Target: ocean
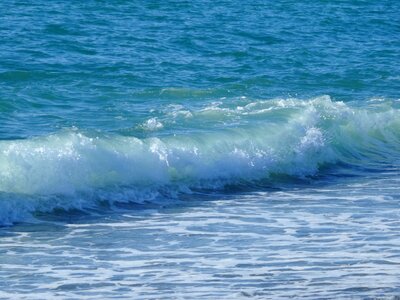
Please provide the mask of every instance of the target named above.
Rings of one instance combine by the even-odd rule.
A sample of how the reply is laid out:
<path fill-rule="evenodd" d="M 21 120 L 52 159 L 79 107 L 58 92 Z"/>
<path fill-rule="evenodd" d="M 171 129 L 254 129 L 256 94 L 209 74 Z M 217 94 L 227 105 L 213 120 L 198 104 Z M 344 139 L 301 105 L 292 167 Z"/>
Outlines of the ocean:
<path fill-rule="evenodd" d="M 99 0 L 77 1 L 12 1 L 0 3 L 0 299 L 397 299 L 400 294 L 400 2 L 390 0 L 308 1 L 157 1 Z"/>

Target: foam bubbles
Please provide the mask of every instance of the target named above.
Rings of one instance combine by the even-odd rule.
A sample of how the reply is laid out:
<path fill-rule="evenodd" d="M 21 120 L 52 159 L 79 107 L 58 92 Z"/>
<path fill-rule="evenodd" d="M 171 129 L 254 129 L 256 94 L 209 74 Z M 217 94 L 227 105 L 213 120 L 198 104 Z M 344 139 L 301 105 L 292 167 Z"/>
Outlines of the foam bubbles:
<path fill-rule="evenodd" d="M 156 118 L 151 118 L 142 124 L 142 128 L 146 130 L 153 131 L 160 129 L 164 127 L 162 123 Z"/>
<path fill-rule="evenodd" d="M 33 139 L 0 141 L 0 191 L 8 195 L 19 195 L 13 203 L 4 196 L 0 204 L 6 220 L 19 219 L 14 215 L 13 209 L 23 212 L 61 207 L 66 209 L 77 206 L 88 207 L 100 199 L 102 195 L 107 195 L 107 201 L 140 201 L 144 199 L 154 199 L 160 190 L 167 190 L 172 194 L 178 190 L 188 191 L 192 188 L 220 188 L 227 184 L 265 179 L 276 173 L 303 177 L 317 174 L 322 166 L 337 162 L 363 165 L 365 160 L 390 159 L 394 160 L 398 157 L 399 133 L 399 111 L 391 107 L 385 109 L 353 108 L 340 102 L 333 102 L 326 96 L 307 101 L 292 99 L 251 102 L 239 109 L 229 108 L 219 109 L 220 103 L 215 103 L 210 107 L 191 112 L 196 122 L 211 117 L 203 111 L 212 111 L 215 119 L 229 119 L 236 113 L 235 120 L 241 119 L 239 126 L 140 139 L 134 137 L 95 135 L 85 134 L 75 129 Z M 150 131 L 163 125 L 154 117 L 146 122 Z M 251 119 L 249 112 L 265 113 L 263 120 L 258 113 Z M 274 110 L 275 114 L 269 115 Z"/>

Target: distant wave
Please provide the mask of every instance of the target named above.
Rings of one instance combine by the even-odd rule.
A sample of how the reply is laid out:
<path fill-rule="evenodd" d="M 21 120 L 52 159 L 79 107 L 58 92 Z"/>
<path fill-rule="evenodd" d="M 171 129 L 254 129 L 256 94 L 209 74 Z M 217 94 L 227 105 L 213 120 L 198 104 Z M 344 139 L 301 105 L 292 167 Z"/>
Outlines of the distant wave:
<path fill-rule="evenodd" d="M 90 207 L 101 201 L 140 201 L 154 199 L 163 189 L 172 192 L 189 192 L 194 188 L 220 189 L 226 185 L 261 180 L 273 180 L 273 175 L 280 174 L 302 178 L 318 174 L 325 165 L 343 164 L 349 167 L 381 162 L 396 163 L 400 156 L 400 110 L 391 102 L 370 102 L 367 106 L 354 107 L 341 102 L 335 102 L 326 96 L 309 100 L 289 99 L 256 101 L 232 108 L 223 108 L 217 105 L 207 107 L 186 113 L 184 117 L 191 118 L 192 124 L 212 121 L 216 123 L 226 120 L 236 120 L 236 125 L 220 126 L 211 130 L 191 130 L 145 139 L 115 135 L 101 135 L 72 129 L 45 136 L 22 140 L 0 141 L 0 225 L 26 219 L 34 211 L 50 211 L 56 208 L 70 209 Z"/>

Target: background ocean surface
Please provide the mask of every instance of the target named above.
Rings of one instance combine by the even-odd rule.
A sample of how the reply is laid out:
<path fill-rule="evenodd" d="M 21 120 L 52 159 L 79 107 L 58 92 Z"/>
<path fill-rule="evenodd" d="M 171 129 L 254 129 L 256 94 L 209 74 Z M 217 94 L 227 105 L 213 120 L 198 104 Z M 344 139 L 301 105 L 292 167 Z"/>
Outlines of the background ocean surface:
<path fill-rule="evenodd" d="M 336 299 L 392 298 L 400 295 L 400 1 L 236 1 L 38 1 L 2 1 L 0 12 L 0 299 L 285 299 L 289 298 Z"/>

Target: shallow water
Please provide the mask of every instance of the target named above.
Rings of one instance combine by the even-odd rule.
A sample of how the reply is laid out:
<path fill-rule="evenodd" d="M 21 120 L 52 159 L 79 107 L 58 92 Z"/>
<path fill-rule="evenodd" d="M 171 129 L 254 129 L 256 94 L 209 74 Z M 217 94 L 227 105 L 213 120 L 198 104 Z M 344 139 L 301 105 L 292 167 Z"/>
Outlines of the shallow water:
<path fill-rule="evenodd" d="M 145 205 L 127 208 L 116 208 L 111 212 L 88 216 L 75 214 L 53 221 L 51 216 L 41 216 L 42 223 L 16 225 L 2 232 L 0 249 L 2 269 L 1 296 L 5 298 L 16 297 L 29 299 L 58 298 L 62 299 L 125 298 L 167 299 L 186 298 L 212 299 L 252 298 L 266 299 L 309 298 L 358 298 L 379 297 L 399 294 L 398 271 L 400 260 L 399 242 L 400 214 L 399 194 L 398 172 L 392 172 L 384 179 L 372 177 L 361 180 L 339 180 L 335 183 L 320 182 L 317 186 L 299 186 L 259 191 L 192 196 L 164 207 Z"/>
<path fill-rule="evenodd" d="M 164 299 L 301 298 L 320 299 L 392 297 L 400 295 L 400 277 L 398 273 L 400 241 L 399 235 L 400 101 L 400 56 L 400 7 L 397 1 L 361 1 L 267 2 L 155 1 L 146 3 L 90 1 L 79 2 L 59 1 L 25 3 L 14 1 L 0 5 L 0 176 L 0 299 L 98 299 L 111 298 Z"/>

